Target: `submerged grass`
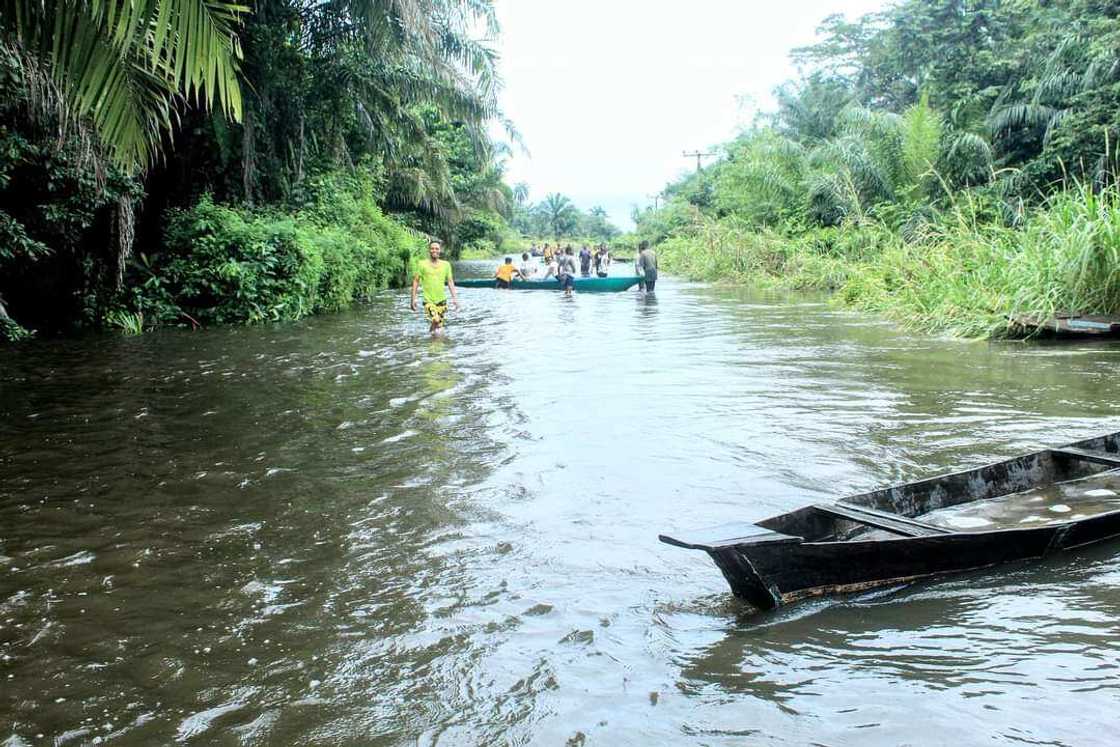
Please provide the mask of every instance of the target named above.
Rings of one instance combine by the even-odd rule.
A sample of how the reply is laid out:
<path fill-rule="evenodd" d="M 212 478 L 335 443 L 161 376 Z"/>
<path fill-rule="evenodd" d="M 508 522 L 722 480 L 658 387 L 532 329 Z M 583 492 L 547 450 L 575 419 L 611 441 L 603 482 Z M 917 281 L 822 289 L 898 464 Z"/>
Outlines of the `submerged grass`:
<path fill-rule="evenodd" d="M 882 313 L 911 327 L 969 337 L 1000 336 L 1008 331 L 1007 317 L 1025 313 L 1049 316 L 1058 311 L 1107 314 L 1120 313 L 1120 194 L 1113 188 L 1098 193 L 1086 187 L 1058 193 L 1015 228 L 980 222 L 972 206 L 958 206 L 905 239 L 901 232 L 874 221 L 788 234 L 754 228 L 736 218 L 703 219 L 658 246 L 664 269 L 695 279 L 724 280 L 762 286 L 833 290 L 842 305 Z"/>

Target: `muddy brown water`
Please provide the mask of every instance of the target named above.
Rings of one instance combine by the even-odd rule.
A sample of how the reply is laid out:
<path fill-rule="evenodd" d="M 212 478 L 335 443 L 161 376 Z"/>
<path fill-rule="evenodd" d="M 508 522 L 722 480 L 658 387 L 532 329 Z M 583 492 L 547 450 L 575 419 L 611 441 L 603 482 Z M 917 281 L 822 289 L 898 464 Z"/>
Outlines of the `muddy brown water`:
<path fill-rule="evenodd" d="M 39 342 L 0 351 L 0 744 L 606 744 L 1112 744 L 1120 701 L 1120 545 L 1111 544 L 1037 563 L 859 595 L 813 601 L 759 616 L 735 600 L 708 557 L 657 543 L 656 534 L 760 518 L 803 505 L 1118 429 L 1120 344 L 974 344 L 908 334 L 874 317 L 835 310 L 820 299 L 687 284 L 665 278 L 655 297 L 465 290 L 447 340 L 431 341 L 401 292 L 387 292 L 357 311 L 293 324 Z"/>

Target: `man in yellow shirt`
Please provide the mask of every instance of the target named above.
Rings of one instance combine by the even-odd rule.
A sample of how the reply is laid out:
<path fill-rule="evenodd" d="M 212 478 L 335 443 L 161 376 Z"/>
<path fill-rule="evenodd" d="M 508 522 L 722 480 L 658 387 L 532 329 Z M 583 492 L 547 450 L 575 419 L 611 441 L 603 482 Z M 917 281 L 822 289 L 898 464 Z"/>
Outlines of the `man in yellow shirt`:
<path fill-rule="evenodd" d="M 417 311 L 417 287 L 422 287 L 425 314 L 430 323 L 430 334 L 435 335 L 440 334 L 448 305 L 446 285 L 450 292 L 451 302 L 454 309 L 458 310 L 459 306 L 450 263 L 440 259 L 441 245 L 438 241 L 432 241 L 429 245 L 429 260 L 419 261 L 412 283 L 410 309 Z"/>
<path fill-rule="evenodd" d="M 522 275 L 518 269 L 516 269 L 512 263 L 512 257 L 506 257 L 504 263 L 495 271 L 496 287 L 499 288 L 510 289 L 512 280 L 515 275 L 521 279 Z"/>

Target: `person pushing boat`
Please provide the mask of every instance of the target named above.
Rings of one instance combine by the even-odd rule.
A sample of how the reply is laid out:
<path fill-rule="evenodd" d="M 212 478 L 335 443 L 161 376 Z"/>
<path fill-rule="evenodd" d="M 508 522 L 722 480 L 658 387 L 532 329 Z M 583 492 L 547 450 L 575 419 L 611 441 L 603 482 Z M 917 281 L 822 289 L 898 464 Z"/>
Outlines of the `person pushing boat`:
<path fill-rule="evenodd" d="M 412 283 L 410 307 L 413 312 L 417 311 L 417 294 L 418 288 L 422 289 L 425 315 L 430 323 L 430 333 L 434 336 L 441 334 L 448 305 L 448 290 L 452 306 L 457 311 L 459 306 L 450 263 L 440 258 L 442 247 L 439 241 L 432 241 L 429 245 L 429 259 L 418 262 Z"/>
<path fill-rule="evenodd" d="M 574 278 L 576 270 L 575 259 L 572 248 L 569 244 L 565 249 L 564 253 L 560 255 L 558 261 L 557 278 L 564 292 L 565 296 L 571 296 L 574 285 Z"/>
<path fill-rule="evenodd" d="M 497 288 L 510 289 L 514 275 L 521 279 L 522 275 L 518 269 L 514 267 L 512 257 L 506 256 L 503 264 L 501 264 L 495 272 L 495 284 Z"/>

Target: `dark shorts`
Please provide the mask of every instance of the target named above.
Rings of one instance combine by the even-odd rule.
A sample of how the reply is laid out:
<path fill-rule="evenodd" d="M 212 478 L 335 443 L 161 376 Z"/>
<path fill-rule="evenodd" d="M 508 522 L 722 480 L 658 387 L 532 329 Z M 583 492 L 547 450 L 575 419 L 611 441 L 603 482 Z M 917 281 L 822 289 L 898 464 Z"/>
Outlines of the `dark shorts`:
<path fill-rule="evenodd" d="M 511 288 L 511 282 L 509 281 L 503 280 L 499 278 L 495 280 L 495 286 L 498 288 L 508 289 Z"/>
<path fill-rule="evenodd" d="M 561 289 L 565 290 L 574 288 L 574 279 L 572 275 L 563 275 L 558 277 L 559 284 Z"/>

